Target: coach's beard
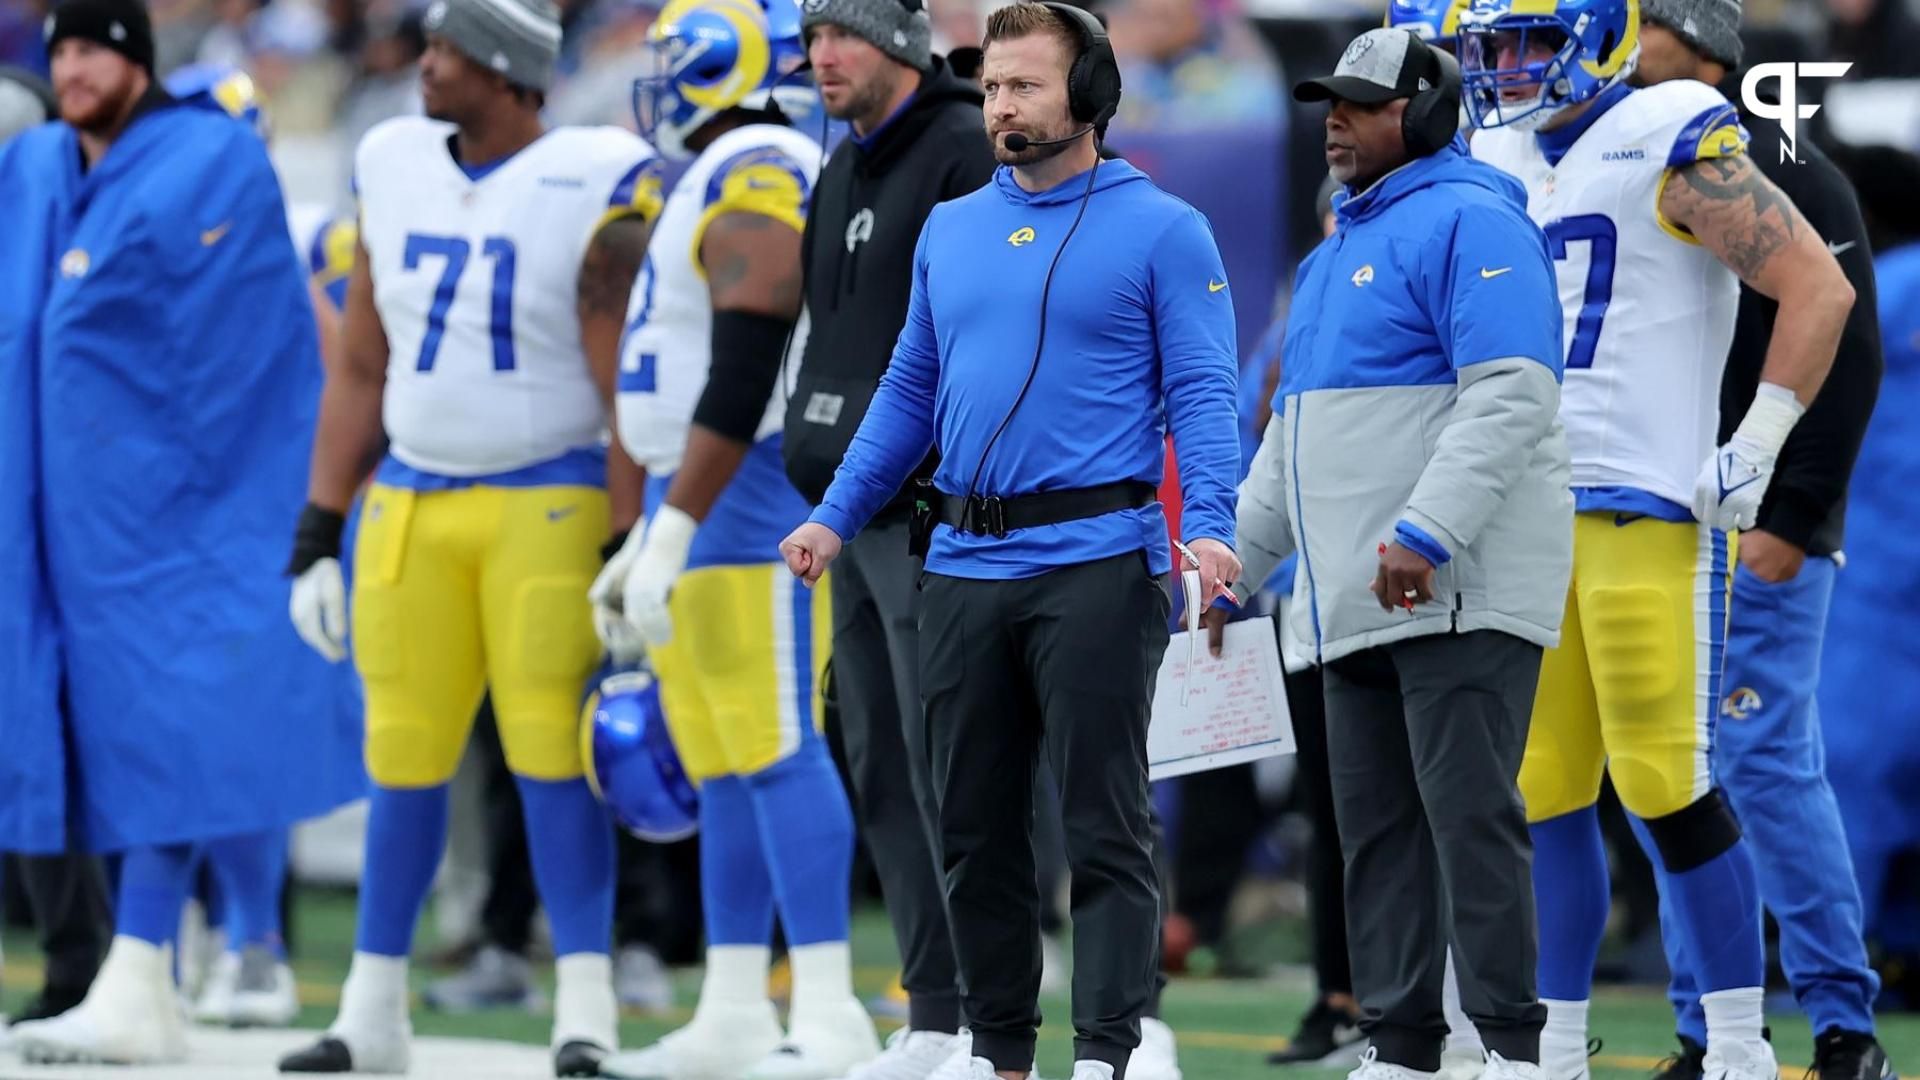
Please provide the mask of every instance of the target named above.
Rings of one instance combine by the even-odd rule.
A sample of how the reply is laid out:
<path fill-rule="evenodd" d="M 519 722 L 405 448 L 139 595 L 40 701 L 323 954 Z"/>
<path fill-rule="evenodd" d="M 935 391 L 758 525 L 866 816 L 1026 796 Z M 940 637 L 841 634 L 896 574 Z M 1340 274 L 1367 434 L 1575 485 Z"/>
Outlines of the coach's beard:
<path fill-rule="evenodd" d="M 1007 127 L 993 130 L 991 134 L 996 160 L 1000 165 L 1017 166 L 1030 166 L 1056 156 L 1072 147 L 1078 140 L 1069 138 L 1077 128 L 1070 123 L 1057 130 L 1031 131 L 1016 127 Z M 1025 149 L 1017 152 L 1006 149 L 1005 136 L 1016 132 L 1025 135 L 1031 144 Z M 1051 140 L 1065 140 L 1048 144 Z"/>

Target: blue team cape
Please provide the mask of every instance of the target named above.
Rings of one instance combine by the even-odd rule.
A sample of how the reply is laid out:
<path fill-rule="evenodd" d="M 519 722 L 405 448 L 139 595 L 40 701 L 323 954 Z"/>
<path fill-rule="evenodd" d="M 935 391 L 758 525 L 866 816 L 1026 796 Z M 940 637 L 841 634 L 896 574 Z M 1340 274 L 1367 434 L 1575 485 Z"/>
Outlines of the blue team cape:
<path fill-rule="evenodd" d="M 0 845 L 39 850 L 58 842 L 62 724 L 67 748 L 65 810 L 86 846 L 104 851 L 276 828 L 329 810 L 363 793 L 359 726 L 336 705 L 341 675 L 299 642 L 288 621 L 284 559 L 303 498 L 321 377 L 316 331 L 301 263 L 292 246 L 278 183 L 259 138 L 237 120 L 206 110 L 164 104 L 138 117 L 91 172 L 83 172 L 74 132 L 59 123 L 28 131 L 0 151 L 0 187 L 21 230 L 0 246 L 0 363 L 7 365 L 3 478 L 25 475 L 37 500 L 38 554 L 48 603 L 25 623 L 0 625 L 0 675 L 42 690 L 52 661 L 45 630 L 55 624 L 65 707 L 1 686 L 0 759 L 24 758 L 0 768 Z M 0 585 L 31 578 L 12 542 L 33 529 L 6 513 Z M 28 438 L 21 438 L 21 400 L 37 402 Z M 9 482 L 4 510 L 16 509 L 22 494 Z"/>

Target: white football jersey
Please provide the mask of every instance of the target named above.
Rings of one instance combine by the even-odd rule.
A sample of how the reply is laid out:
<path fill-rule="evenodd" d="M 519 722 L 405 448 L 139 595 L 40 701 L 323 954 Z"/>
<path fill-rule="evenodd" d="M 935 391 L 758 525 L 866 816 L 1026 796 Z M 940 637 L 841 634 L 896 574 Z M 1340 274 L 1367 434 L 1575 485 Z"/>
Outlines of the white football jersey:
<path fill-rule="evenodd" d="M 1740 284 L 1735 274 L 1678 226 L 1658 215 L 1659 198 L 1674 169 L 1700 159 L 1744 154 L 1747 138 L 1733 106 L 1712 87 L 1687 79 L 1629 92 L 1590 124 L 1556 165 L 1548 161 L 1535 134 L 1497 128 L 1476 132 L 1470 144 L 1473 155 L 1521 179 L 1529 193 L 1529 214 L 1545 231 L 1557 269 L 1567 354 L 1560 412 L 1572 457 L 1573 488 L 1625 487 L 1689 507 L 1696 473 L 1716 448 L 1720 381 L 1734 331 Z"/>
<path fill-rule="evenodd" d="M 628 322 L 621 349 L 618 404 L 620 439 L 630 455 L 653 475 L 670 474 L 679 468 L 693 414 L 709 376 L 712 316 L 708 285 L 697 255 L 706 226 L 724 213 L 742 211 L 766 214 L 801 231 L 821 161 L 820 145 L 794 128 L 757 123 L 722 134 L 700 154 L 675 185 L 654 228 L 647 255 L 629 299 Z M 770 400 L 755 436 L 756 443 L 782 430 L 788 384 Z M 788 383 L 797 377 L 797 361 L 804 348 L 808 322 L 803 314 L 790 343 L 783 374 Z"/>
<path fill-rule="evenodd" d="M 470 179 L 452 155 L 453 126 L 420 117 L 403 117 L 380 124 L 364 136 L 356 156 L 355 185 L 378 309 L 390 347 L 383 415 L 393 456 L 406 466 L 442 476 L 475 477 L 513 471 L 602 443 L 607 421 L 583 351 L 576 309 L 578 272 L 590 240 L 604 221 L 629 212 L 651 217 L 659 206 L 660 164 L 652 149 L 631 133 L 612 127 L 554 129 L 478 179 Z"/>

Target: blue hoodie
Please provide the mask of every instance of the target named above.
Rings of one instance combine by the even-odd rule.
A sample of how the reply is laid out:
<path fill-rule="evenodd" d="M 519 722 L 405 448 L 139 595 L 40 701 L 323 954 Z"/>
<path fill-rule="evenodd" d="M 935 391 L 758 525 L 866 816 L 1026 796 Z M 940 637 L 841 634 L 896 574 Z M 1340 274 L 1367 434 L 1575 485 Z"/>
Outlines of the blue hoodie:
<path fill-rule="evenodd" d="M 1182 475 L 1184 536 L 1232 542 L 1238 453 L 1235 323 L 1223 265 L 1205 217 L 1120 160 L 1099 164 L 1082 220 L 1061 252 L 1089 187 L 1086 173 L 1042 192 L 1025 192 L 1004 166 L 987 187 L 935 208 L 919 237 L 909 315 L 871 407 L 813 519 L 849 539 L 889 500 L 934 443 L 942 450 L 934 484 L 947 493 L 1013 496 L 1135 480 L 1160 484 L 1169 422 Z M 999 539 L 938 528 L 925 565 L 930 572 L 975 579 L 1014 579 L 1141 549 L 1156 575 L 1171 569 L 1165 516 L 1158 502 L 1140 509 L 1014 532 Z M 1044 350 L 1027 395 L 980 468 L 983 456 L 1033 369 L 1043 287 L 1058 254 L 1046 301 Z"/>

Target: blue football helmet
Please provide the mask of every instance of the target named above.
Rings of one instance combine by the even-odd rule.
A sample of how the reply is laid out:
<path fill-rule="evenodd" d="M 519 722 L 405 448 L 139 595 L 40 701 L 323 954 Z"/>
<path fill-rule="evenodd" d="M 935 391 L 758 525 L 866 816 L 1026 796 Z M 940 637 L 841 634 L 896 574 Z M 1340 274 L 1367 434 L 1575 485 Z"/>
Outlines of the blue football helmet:
<path fill-rule="evenodd" d="M 165 88 L 173 97 L 193 104 L 216 108 L 248 124 L 264 139 L 268 138 L 269 130 L 256 86 L 247 72 L 231 66 L 219 64 L 197 64 L 181 68 L 170 74 L 165 81 Z"/>
<path fill-rule="evenodd" d="M 1631 75 L 1639 54 L 1639 0 L 1474 0 L 1460 20 L 1460 57 L 1464 84 L 1463 99 L 1475 128 L 1512 127 L 1534 131 L 1566 107 L 1585 102 Z"/>
<path fill-rule="evenodd" d="M 670 0 L 650 27 L 646 44 L 646 72 L 634 84 L 634 110 L 639 132 L 669 158 L 683 160 L 693 155 L 685 140 L 726 109 L 737 107 L 759 109 L 774 101 L 804 112 L 810 108 L 811 89 L 790 85 L 807 59 L 795 0 Z"/>
<path fill-rule="evenodd" d="M 1428 42 L 1457 53 L 1460 18 L 1469 5 L 1469 0 L 1390 0 L 1383 26 L 1408 30 Z"/>
<path fill-rule="evenodd" d="M 694 835 L 698 827 L 698 793 L 683 768 L 669 733 L 657 680 L 647 671 L 622 671 L 605 677 L 588 705 L 590 720 L 581 726 L 582 754 L 588 784 L 622 826 L 642 839 L 659 843 L 675 842 Z"/>

